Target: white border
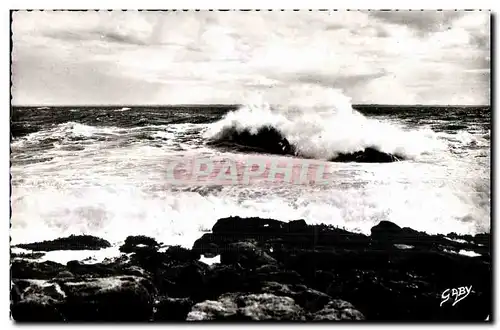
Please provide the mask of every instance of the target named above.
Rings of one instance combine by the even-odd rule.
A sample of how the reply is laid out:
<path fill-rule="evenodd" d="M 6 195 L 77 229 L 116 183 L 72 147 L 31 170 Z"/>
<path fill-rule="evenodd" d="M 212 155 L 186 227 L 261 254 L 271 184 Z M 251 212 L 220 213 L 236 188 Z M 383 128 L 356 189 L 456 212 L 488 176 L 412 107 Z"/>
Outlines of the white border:
<path fill-rule="evenodd" d="M 125 0 L 119 1 L 98 0 L 74 1 L 52 0 L 48 1 L 32 0 L 3 0 L 0 5 L 3 9 L 0 13 L 2 31 L 0 44 L 3 48 L 0 53 L 1 71 L 1 94 L 3 107 L 0 134 L 2 140 L 0 144 L 1 166 L 0 183 L 1 191 L 0 202 L 1 214 L 5 217 L 2 237 L 3 242 L 0 246 L 5 246 L 0 251 L 3 267 L 0 289 L 0 298 L 2 314 L 1 325 L 9 328 L 15 326 L 9 318 L 9 303 L 10 305 L 7 265 L 10 258 L 8 251 L 8 237 L 9 227 L 7 219 L 9 210 L 9 156 L 9 114 L 8 105 L 10 101 L 9 61 L 9 46 L 10 38 L 9 31 L 10 15 L 7 9 L 111 9 L 115 8 L 138 9 L 207 9 L 212 8 L 245 9 L 249 8 L 274 9 L 393 9 L 490 9 L 495 13 L 499 12 L 499 1 L 489 0 L 476 0 L 472 1 L 460 0 L 423 0 L 411 2 L 406 2 L 391 0 L 352 0 L 343 2 L 332 0 L 311 0 L 300 2 L 296 0 L 279 1 L 259 0 L 243 0 L 239 1 L 217 0 L 210 1 L 196 0 L 177 0 L 163 1 L 143 0 L 139 1 Z M 495 305 L 495 317 L 499 317 L 498 301 Z M 498 260 L 498 256 L 495 250 L 495 259 L 493 263 L 495 269 Z M 494 238 L 496 238 L 499 224 L 495 224 Z M 494 194 L 498 198 L 496 184 L 493 184 Z M 495 127 L 498 127 L 498 113 L 495 120 Z M 295 325 L 286 324 L 287 327 L 296 327 L 301 325 Z M 494 288 L 498 289 L 499 283 L 495 281 Z M 386 323 L 376 327 L 387 327 Z M 498 29 L 498 21 L 494 30 Z M 193 326 L 182 325 L 184 328 Z M 495 153 L 499 151 L 495 146 Z M 338 327 L 340 325 L 326 325 Z"/>
<path fill-rule="evenodd" d="M 450 1 L 446 0 L 422 0 L 413 3 L 390 0 L 380 0 L 376 1 L 364 0 L 337 1 L 335 0 L 309 0 L 305 2 L 294 0 L 283 1 L 283 2 L 264 0 L 242 0 L 238 1 L 218 0 L 209 1 L 197 0 L 171 0 L 167 2 L 155 0 L 143 0 L 139 1 L 125 0 L 119 2 L 106 0 L 69 1 L 53 0 L 48 1 L 26 0 L 15 1 L 13 0 L 8 0 L 3 2 L 10 6 L 7 8 L 18 9 L 34 9 L 38 8 L 55 9 L 81 9 L 90 8 L 95 9 L 99 8 L 110 9 L 132 8 L 149 9 L 165 9 L 169 8 L 190 9 L 225 8 L 238 9 L 252 8 L 269 9 L 294 9 L 298 8 L 311 9 L 327 8 L 344 9 L 390 9 L 394 8 L 403 9 L 490 9 L 494 5 L 495 1 L 491 0 L 475 0 L 473 1 L 461 0 Z"/>

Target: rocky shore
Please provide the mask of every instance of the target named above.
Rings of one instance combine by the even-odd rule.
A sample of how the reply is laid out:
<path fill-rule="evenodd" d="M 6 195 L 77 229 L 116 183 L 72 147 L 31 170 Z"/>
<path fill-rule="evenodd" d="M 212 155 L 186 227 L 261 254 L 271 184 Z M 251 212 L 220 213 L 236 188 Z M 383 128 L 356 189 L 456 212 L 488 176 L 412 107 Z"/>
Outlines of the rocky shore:
<path fill-rule="evenodd" d="M 368 236 L 325 225 L 307 225 L 302 219 L 286 223 L 271 219 L 230 217 L 221 219 L 189 249 L 166 245 L 144 236 L 128 236 L 120 249 L 120 256 L 95 263 L 73 260 L 63 264 L 43 259 L 47 251 L 64 250 L 97 250 L 111 247 L 108 241 L 93 236 L 72 236 L 53 241 L 19 245 L 11 253 L 11 316 L 17 321 L 237 321 L 454 321 L 462 320 L 477 321 L 491 320 L 492 296 L 491 234 L 465 235 L 430 235 L 383 221 L 372 228 Z M 221 262 L 209 265 L 201 260 L 217 256 Z"/>

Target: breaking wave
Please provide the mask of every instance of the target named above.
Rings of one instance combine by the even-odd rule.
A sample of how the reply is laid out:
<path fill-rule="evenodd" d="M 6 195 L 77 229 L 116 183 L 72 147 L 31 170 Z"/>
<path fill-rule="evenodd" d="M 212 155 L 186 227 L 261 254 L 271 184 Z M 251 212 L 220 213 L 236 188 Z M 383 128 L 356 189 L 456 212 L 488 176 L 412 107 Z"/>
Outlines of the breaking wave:
<path fill-rule="evenodd" d="M 377 158 L 389 160 L 414 159 L 423 154 L 428 154 L 446 147 L 434 132 L 429 129 L 408 130 L 390 123 L 366 117 L 350 107 L 343 106 L 329 109 L 319 108 L 299 108 L 273 107 L 268 104 L 256 105 L 245 105 L 234 111 L 227 113 L 225 117 L 211 125 L 205 133 L 205 137 L 209 144 L 220 146 L 228 145 L 251 148 L 265 152 L 281 154 L 292 154 L 299 157 L 326 160 L 346 159 L 351 160 L 361 159 L 369 154 Z"/>

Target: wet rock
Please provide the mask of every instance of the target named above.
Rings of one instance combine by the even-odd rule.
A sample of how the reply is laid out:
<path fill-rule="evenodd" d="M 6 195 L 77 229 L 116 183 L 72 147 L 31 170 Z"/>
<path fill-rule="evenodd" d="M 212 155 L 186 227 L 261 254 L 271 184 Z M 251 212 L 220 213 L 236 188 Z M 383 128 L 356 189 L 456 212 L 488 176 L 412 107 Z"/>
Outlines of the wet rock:
<path fill-rule="evenodd" d="M 273 265 L 268 264 L 258 268 L 256 271 L 254 276 L 260 281 L 274 281 L 285 284 L 300 284 L 304 282 L 304 281 L 300 274 L 293 270 L 280 267 Z"/>
<path fill-rule="evenodd" d="M 195 305 L 187 317 L 188 321 L 226 320 L 243 320 L 260 321 L 271 320 L 294 321 L 301 321 L 305 320 L 305 314 L 301 307 L 295 304 L 294 300 L 288 297 L 272 295 L 267 293 L 259 294 L 249 294 L 233 293 L 221 296 L 217 301 L 212 301 L 208 300 Z"/>
<path fill-rule="evenodd" d="M 371 228 L 371 237 L 377 240 L 386 241 L 393 240 L 401 236 L 402 231 L 401 227 L 400 227 L 392 222 L 388 221 L 382 221 L 375 226 Z"/>
<path fill-rule="evenodd" d="M 54 277 L 58 274 L 66 269 L 63 265 L 51 261 L 39 262 L 28 260 L 21 259 L 12 261 L 11 268 L 11 274 L 12 278 L 17 279 L 50 279 Z"/>
<path fill-rule="evenodd" d="M 147 321 L 151 319 L 153 315 L 153 298 L 155 294 L 155 290 L 151 283 L 147 280 L 142 278 L 131 276 L 117 276 L 110 277 L 86 279 L 78 281 L 67 281 L 60 284 L 62 289 L 66 295 L 65 302 L 60 309 L 66 320 L 77 321 L 84 321 L 88 320 L 97 321 Z"/>
<path fill-rule="evenodd" d="M 202 236 L 191 250 L 176 246 L 170 247 L 164 251 L 154 239 L 142 236 L 130 237 L 122 247 L 124 255 L 99 263 L 89 264 L 78 261 L 69 261 L 66 265 L 29 259 L 13 258 L 11 268 L 14 285 L 11 295 L 11 311 L 19 320 L 159 320 L 333 320 L 450 320 L 484 320 L 491 311 L 492 274 L 489 233 L 468 237 L 461 235 L 431 235 L 384 221 L 373 227 L 370 237 L 327 225 L 308 225 L 302 220 L 283 222 L 271 219 L 230 217 L 221 219 L 215 224 L 213 232 Z M 451 300 L 440 307 L 442 291 L 467 285 L 472 287 L 472 293 L 453 307 Z M 221 263 L 209 266 L 197 260 L 204 252 L 221 254 Z M 462 250 L 479 252 L 481 257 L 471 257 L 459 254 Z M 119 306 L 114 311 L 111 306 Z"/>
<path fill-rule="evenodd" d="M 334 158 L 330 161 L 341 162 L 349 162 L 372 163 L 387 163 L 400 161 L 405 159 L 400 155 L 396 155 L 380 151 L 372 147 L 368 147 L 363 150 L 350 153 L 340 153 Z"/>
<path fill-rule="evenodd" d="M 216 301 L 208 300 L 195 304 L 187 316 L 186 321 L 205 321 L 222 320 L 226 320 L 237 319 L 238 307 L 235 301 L 233 296 L 228 295 L 220 298 Z"/>
<path fill-rule="evenodd" d="M 267 293 L 273 294 L 277 296 L 287 296 L 293 299 L 298 304 L 306 311 L 311 312 L 315 312 L 319 310 L 325 306 L 332 298 L 328 295 L 324 293 L 307 287 L 307 286 L 299 284 L 298 285 L 288 284 L 283 284 L 276 282 L 263 282 L 262 292 Z"/>
<path fill-rule="evenodd" d="M 255 132 L 251 132 L 247 129 L 241 130 L 234 127 L 227 128 L 214 139 L 208 142 L 207 144 L 221 148 L 237 151 L 250 151 L 284 155 L 290 155 L 294 154 L 294 148 L 284 136 L 276 128 L 269 126 L 263 126 Z"/>
<path fill-rule="evenodd" d="M 20 253 L 11 253 L 11 259 L 19 258 L 20 259 L 30 259 L 34 260 L 42 258 L 45 254 L 46 253 L 41 252 L 22 252 Z"/>
<path fill-rule="evenodd" d="M 128 253 L 140 252 L 146 250 L 157 250 L 160 246 L 158 242 L 154 239 L 146 236 L 141 235 L 139 236 L 128 236 L 123 245 L 119 249 L 121 252 Z"/>
<path fill-rule="evenodd" d="M 19 244 L 13 247 L 21 248 L 34 251 L 43 251 L 66 250 L 97 250 L 110 247 L 111 245 L 108 241 L 94 236 L 86 235 L 73 235 L 63 238 L 35 243 L 23 244 Z"/>
<path fill-rule="evenodd" d="M 245 268 L 257 268 L 260 266 L 268 264 L 276 264 L 276 260 L 268 255 L 268 254 L 251 242 L 247 242 L 243 241 L 243 242 L 230 243 L 225 251 L 221 255 L 221 263 L 226 264 L 238 263 L 240 265 Z"/>
<path fill-rule="evenodd" d="M 60 309 L 66 297 L 65 293 L 61 290 L 59 284 L 50 282 L 45 280 L 35 280 L 14 280 L 11 292 L 11 311 L 13 319 L 17 321 L 28 321 L 32 322 L 51 321 L 63 321 L 65 318 L 60 311 Z"/>
<path fill-rule="evenodd" d="M 155 305 L 156 311 L 154 315 L 154 321 L 182 321 L 186 320 L 188 314 L 191 310 L 194 303 L 190 298 L 180 298 L 162 297 Z"/>
<path fill-rule="evenodd" d="M 354 306 L 348 302 L 341 300 L 332 300 L 322 309 L 314 314 L 313 319 L 315 321 L 339 321 L 354 320 L 359 321 L 365 319 L 363 314 L 361 312 L 354 308 Z"/>
<path fill-rule="evenodd" d="M 236 264 L 229 265 L 217 264 L 210 269 L 205 278 L 205 285 L 203 290 L 209 300 L 213 300 L 224 293 L 241 291 L 247 288 L 249 284 L 249 282 L 247 274 L 243 268 Z"/>
<path fill-rule="evenodd" d="M 272 320 L 283 321 L 305 321 L 305 313 L 301 307 L 297 305 L 292 298 L 283 296 L 278 296 L 271 294 L 263 293 L 265 294 L 254 294 L 239 296 L 237 299 L 237 305 L 240 306 L 239 310 L 239 314 L 248 319 L 254 321 Z"/>
<path fill-rule="evenodd" d="M 305 232 L 308 230 L 308 226 L 304 219 L 300 219 L 302 220 L 295 220 L 288 222 L 287 226 L 288 232 L 293 233 L 298 233 Z"/>
<path fill-rule="evenodd" d="M 212 233 L 217 234 L 236 234 L 254 236 L 260 234 L 272 234 L 281 232 L 285 227 L 285 223 L 274 219 L 265 219 L 257 217 L 242 218 L 237 216 L 235 217 L 231 217 L 219 219 L 213 227 L 212 229 Z"/>

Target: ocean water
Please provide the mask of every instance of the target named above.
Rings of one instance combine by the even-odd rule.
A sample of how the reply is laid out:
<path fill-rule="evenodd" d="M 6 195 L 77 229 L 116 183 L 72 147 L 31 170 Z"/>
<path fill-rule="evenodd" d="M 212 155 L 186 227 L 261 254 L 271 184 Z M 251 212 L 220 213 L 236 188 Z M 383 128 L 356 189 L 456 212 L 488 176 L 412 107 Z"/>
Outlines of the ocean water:
<path fill-rule="evenodd" d="M 490 231 L 490 107 L 427 107 L 353 106 L 344 104 L 336 108 L 324 107 L 270 105 L 262 104 L 240 106 L 84 107 L 16 107 L 12 108 L 11 176 L 12 192 L 11 244 L 51 239 L 72 234 L 93 234 L 118 244 L 129 235 L 145 234 L 167 244 L 178 244 L 189 247 L 220 218 L 233 215 L 268 217 L 286 221 L 304 218 L 308 223 L 326 223 L 365 233 L 381 220 L 390 220 L 397 224 L 432 233 L 474 233 Z M 301 158 L 324 162 L 340 152 L 353 152 L 371 145 L 384 152 L 405 155 L 405 161 L 390 163 L 328 163 L 329 172 L 335 179 L 327 185 L 258 182 L 248 185 L 210 185 L 191 182 L 184 185 L 172 185 L 167 178 L 168 163 L 202 157 L 217 159 L 232 158 L 243 163 L 255 154 L 218 149 L 206 144 L 230 129 L 255 131 L 265 125 L 274 127 L 284 135 L 297 150 L 296 157 L 258 154 L 267 160 Z"/>

